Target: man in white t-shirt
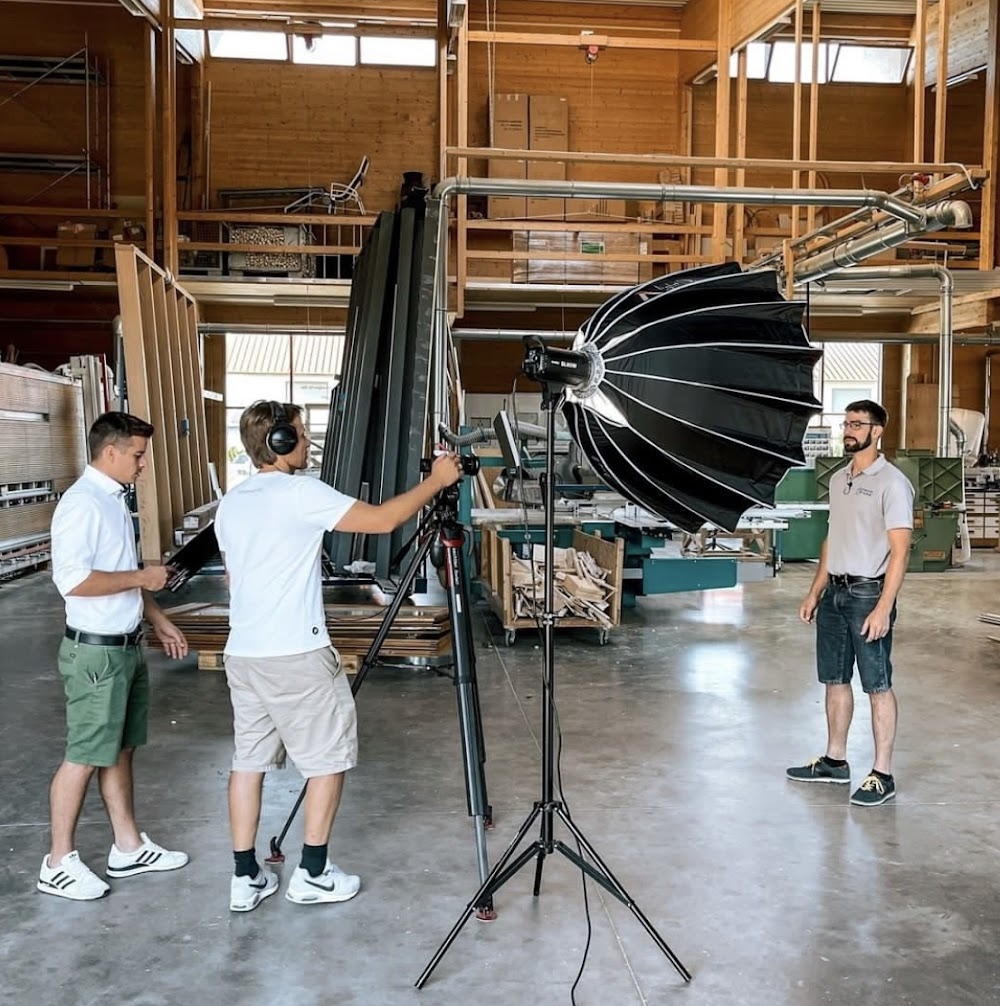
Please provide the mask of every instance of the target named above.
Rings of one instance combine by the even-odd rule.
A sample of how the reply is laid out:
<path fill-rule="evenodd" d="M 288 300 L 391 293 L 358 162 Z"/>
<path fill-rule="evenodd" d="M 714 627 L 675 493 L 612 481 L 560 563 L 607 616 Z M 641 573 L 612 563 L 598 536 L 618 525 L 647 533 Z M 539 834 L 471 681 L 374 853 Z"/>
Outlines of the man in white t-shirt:
<path fill-rule="evenodd" d="M 283 766 L 287 752 L 308 782 L 304 802 L 304 842 L 301 862 L 287 888 L 286 899 L 299 904 L 340 902 L 356 895 L 361 879 L 343 872 L 328 856 L 329 837 L 341 796 L 345 773 L 357 763 L 357 737 L 354 698 L 326 629 L 322 597 L 321 552 L 325 532 L 388 533 L 411 518 L 439 492 L 461 478 L 460 460 L 451 454 L 437 458 L 423 483 L 377 506 L 348 497 L 315 478 L 294 476 L 308 467 L 308 443 L 299 406 L 261 400 L 248 407 L 240 418 L 240 434 L 247 453 L 259 472 L 227 493 L 219 506 L 214 524 L 230 587 L 230 632 L 224 654 L 234 716 L 235 751 L 229 785 L 229 807 L 235 864 L 230 903 L 232 912 L 249 912 L 278 889 L 278 877 L 257 862 L 255 848 L 264 773 Z"/>

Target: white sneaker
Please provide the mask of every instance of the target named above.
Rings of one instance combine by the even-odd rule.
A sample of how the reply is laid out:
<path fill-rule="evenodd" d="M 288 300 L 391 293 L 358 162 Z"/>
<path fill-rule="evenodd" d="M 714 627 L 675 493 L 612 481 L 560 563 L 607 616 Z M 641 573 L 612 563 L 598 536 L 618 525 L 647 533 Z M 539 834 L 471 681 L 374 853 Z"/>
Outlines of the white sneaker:
<path fill-rule="evenodd" d="M 127 853 L 120 850 L 113 844 L 108 856 L 106 875 L 115 878 L 122 878 L 149 872 L 159 872 L 175 870 L 185 866 L 190 859 L 185 852 L 167 850 L 150 840 L 147 833 L 140 833 L 143 843 L 138 849 Z"/>
<path fill-rule="evenodd" d="M 84 901 L 100 899 L 109 893 L 110 887 L 82 862 L 77 851 L 74 850 L 62 858 L 60 864 L 54 867 L 50 866 L 48 854 L 43 859 L 36 888 L 41 892 L 73 900 Z"/>
<path fill-rule="evenodd" d="M 247 876 L 233 876 L 231 882 L 231 889 L 230 910 L 234 912 L 250 912 L 264 899 L 271 896 L 278 890 L 279 884 L 278 876 L 265 867 L 260 867 L 257 876 L 252 879 Z"/>
<path fill-rule="evenodd" d="M 341 902 L 353 898 L 359 891 L 361 882 L 358 876 L 346 874 L 338 866 L 327 860 L 326 868 L 319 876 L 313 877 L 302 867 L 296 868 L 286 891 L 286 899 L 298 904 Z"/>

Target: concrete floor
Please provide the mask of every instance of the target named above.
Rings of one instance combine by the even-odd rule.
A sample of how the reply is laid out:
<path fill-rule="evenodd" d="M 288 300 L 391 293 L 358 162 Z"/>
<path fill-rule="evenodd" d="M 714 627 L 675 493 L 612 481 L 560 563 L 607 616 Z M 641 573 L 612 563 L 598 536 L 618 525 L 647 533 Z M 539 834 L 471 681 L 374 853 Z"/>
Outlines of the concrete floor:
<path fill-rule="evenodd" d="M 899 799 L 879 809 L 850 808 L 848 787 L 795 785 L 783 769 L 823 751 L 823 697 L 813 673 L 813 634 L 795 615 L 812 573 L 810 566 L 787 565 L 777 578 L 722 591 L 645 599 L 601 649 L 590 632 L 558 635 L 557 696 L 563 734 L 562 779 L 573 818 L 695 978 L 685 985 L 624 905 L 588 883 L 593 936 L 576 1003 L 774 1006 L 1000 1003 L 998 853 L 1000 649 L 976 615 L 999 607 L 1000 555 L 977 552 L 966 569 L 907 578 L 894 648 L 901 722 L 895 762 Z M 111 897 L 79 905 L 35 892 L 38 864 L 47 847 L 47 784 L 62 754 L 62 700 L 54 660 L 62 623 L 60 603 L 47 573 L 0 586 L 3 782 L 0 798 L 0 963 L 4 1003 L 83 1006 L 109 1002 L 147 1006 L 302 1004 L 458 1004 L 567 1003 L 587 938 L 580 872 L 561 856 L 546 859 L 541 898 L 531 897 L 532 867 L 525 868 L 497 894 L 498 921 L 468 923 L 422 992 L 412 986 L 478 886 L 471 820 L 466 816 L 454 690 L 449 680 L 426 671 L 376 668 L 359 693 L 362 761 L 349 780 L 331 851 L 342 866 L 363 876 L 362 893 L 348 904 L 304 908 L 275 897 L 247 916 L 227 911 L 231 861 L 225 805 L 231 725 L 224 675 L 150 656 L 155 691 L 150 744 L 137 760 L 137 817 L 155 839 L 192 855 L 184 871 L 112 882 Z M 479 682 L 496 828 L 490 834 L 491 862 L 500 856 L 539 794 L 539 650 L 527 634 L 505 649 L 492 619 L 477 613 Z M 301 784 L 292 769 L 267 784 L 259 852 L 284 821 Z M 91 792 L 77 836 L 83 858 L 102 871 L 110 840 L 100 800 Z M 867 703 L 860 692 L 849 755 L 856 781 L 868 771 L 872 756 Z M 301 839 L 300 818 L 285 843 L 291 871 Z"/>

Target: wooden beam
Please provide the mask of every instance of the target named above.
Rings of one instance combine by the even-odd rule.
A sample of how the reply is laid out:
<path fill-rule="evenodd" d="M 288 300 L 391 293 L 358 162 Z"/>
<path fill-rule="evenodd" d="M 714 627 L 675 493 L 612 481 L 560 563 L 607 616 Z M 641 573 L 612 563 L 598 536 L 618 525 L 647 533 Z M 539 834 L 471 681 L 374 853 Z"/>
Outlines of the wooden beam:
<path fill-rule="evenodd" d="M 948 54 L 950 11 L 950 0 L 939 0 L 938 9 L 938 58 L 936 78 L 936 92 L 934 154 L 935 160 L 943 160 L 946 146 Z"/>
<path fill-rule="evenodd" d="M 717 47 L 714 39 L 661 38 L 597 35 L 581 35 L 498 31 L 477 31 L 468 31 L 468 42 L 473 43 L 557 46 L 568 46 L 580 48 L 595 44 L 605 48 L 635 49 L 714 53 Z"/>
<path fill-rule="evenodd" d="M 437 179 L 444 179 L 447 175 L 447 160 L 446 149 L 449 145 L 448 86 L 448 67 L 449 29 L 447 15 L 448 5 L 446 0 L 437 0 L 437 13 L 438 28 L 437 32 L 438 52 L 437 80 L 438 86 L 438 133 L 439 143 Z"/>
<path fill-rule="evenodd" d="M 716 84 L 716 111 L 715 154 L 716 158 L 726 158 L 729 153 L 730 131 L 730 96 L 731 82 L 729 74 L 730 47 L 729 40 L 730 0 L 719 0 L 717 27 L 717 65 L 719 69 Z M 726 233 L 727 205 L 717 202 L 713 207 L 713 230 L 711 248 L 711 258 L 713 262 L 724 262 L 726 258 Z M 720 167 L 715 170 L 715 187 L 726 187 L 728 183 L 728 168 Z"/>
<path fill-rule="evenodd" d="M 163 265 L 175 277 L 179 270 L 177 214 L 177 146 L 176 115 L 176 59 L 174 29 L 174 0 L 163 0 L 161 7 L 160 63 L 161 113 L 161 150 L 163 201 L 162 229 L 163 233 Z"/>
<path fill-rule="evenodd" d="M 913 155 L 915 161 L 923 158 L 926 127 L 926 70 L 927 52 L 926 48 L 927 32 L 927 0 L 916 0 L 917 4 L 914 24 L 913 45 L 914 74 L 913 91 L 914 116 L 913 123 Z"/>
<path fill-rule="evenodd" d="M 792 139 L 793 159 L 798 160 L 801 156 L 802 83 L 802 54 L 804 13 L 803 8 L 803 0 L 795 0 L 794 17 L 794 42 L 795 46 L 792 115 Z M 791 239 L 796 240 L 800 235 L 799 206 L 792 206 Z M 801 183 L 801 173 L 794 169 L 791 176 L 791 186 L 797 189 Z"/>
<path fill-rule="evenodd" d="M 821 34 L 821 11 L 820 0 L 815 0 L 811 13 L 812 73 L 810 88 L 810 102 L 808 156 L 810 160 L 815 160 L 818 155 L 819 54 Z M 807 218 L 806 230 L 809 234 L 815 229 L 816 223 L 817 207 L 810 205 L 807 209 Z M 807 180 L 807 188 L 813 192 L 817 186 L 817 172 L 810 169 Z"/>
<path fill-rule="evenodd" d="M 460 24 L 457 40 L 457 106 L 456 113 L 457 141 L 460 148 L 468 145 L 469 97 L 469 79 L 468 75 L 469 41 L 468 17 Z M 457 199 L 456 212 L 457 216 L 456 285 L 456 316 L 460 318 L 464 315 L 464 299 L 467 280 L 467 196 L 461 195 Z M 458 162 L 459 175 L 466 175 L 468 168 L 467 159 L 459 157 Z"/>
<path fill-rule="evenodd" d="M 737 92 L 736 153 L 737 157 L 745 157 L 747 146 L 747 122 L 748 100 L 747 71 L 747 50 L 745 46 L 739 50 L 737 61 Z M 745 209 L 741 206 L 734 206 L 733 251 L 734 262 L 743 263 L 747 257 L 747 251 L 745 247 Z M 746 172 L 745 168 L 737 168 L 735 178 L 736 187 L 745 186 Z"/>
<path fill-rule="evenodd" d="M 984 125 L 984 166 L 990 173 L 988 182 L 983 189 L 981 219 L 980 268 L 986 270 L 994 269 L 1000 261 L 1000 248 L 998 244 L 997 222 L 1000 209 L 1000 150 L 1000 83 L 998 65 L 1000 58 L 1000 16 L 997 3 L 988 3 L 987 48 L 988 58 L 986 74 Z"/>
<path fill-rule="evenodd" d="M 157 86 L 156 71 L 156 36 L 152 27 L 148 23 L 144 27 L 144 141 L 146 242 L 145 249 L 147 256 L 152 260 L 155 255 L 155 239 L 156 223 L 155 208 L 155 176 L 156 90 Z"/>

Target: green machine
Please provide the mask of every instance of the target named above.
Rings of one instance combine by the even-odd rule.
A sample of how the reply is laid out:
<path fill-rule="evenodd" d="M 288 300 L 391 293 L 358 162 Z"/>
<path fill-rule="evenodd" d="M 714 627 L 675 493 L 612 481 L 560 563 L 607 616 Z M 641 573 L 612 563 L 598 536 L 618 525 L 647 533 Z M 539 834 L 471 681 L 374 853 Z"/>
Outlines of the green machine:
<path fill-rule="evenodd" d="M 914 527 L 907 572 L 943 571 L 948 568 L 956 539 L 960 514 L 958 508 L 963 498 L 963 463 L 960 458 L 938 457 L 919 451 L 898 451 L 893 461 L 914 486 Z M 829 502 L 830 477 L 849 460 L 844 457 L 817 457 L 815 462 L 816 499 Z"/>
<path fill-rule="evenodd" d="M 780 553 L 782 561 L 818 560 L 822 544 L 828 533 L 828 513 L 826 509 L 809 509 L 809 505 L 817 502 L 817 471 L 813 467 L 790 468 L 776 487 L 775 504 L 803 504 L 804 516 L 788 519 L 788 528 L 780 533 Z"/>

